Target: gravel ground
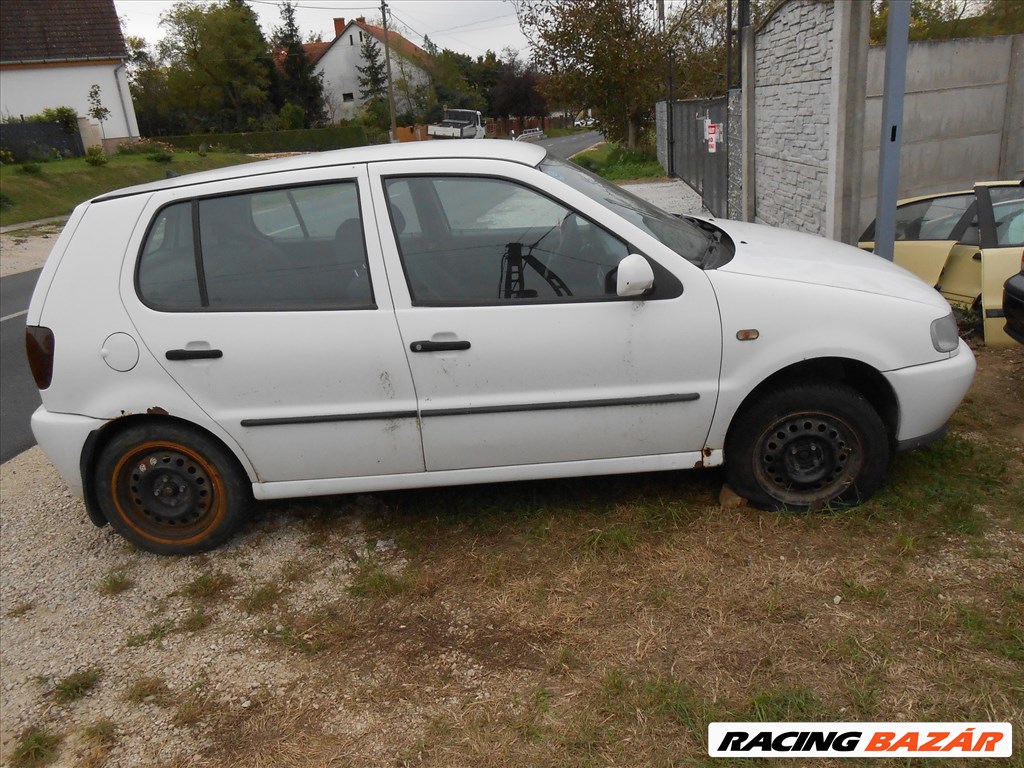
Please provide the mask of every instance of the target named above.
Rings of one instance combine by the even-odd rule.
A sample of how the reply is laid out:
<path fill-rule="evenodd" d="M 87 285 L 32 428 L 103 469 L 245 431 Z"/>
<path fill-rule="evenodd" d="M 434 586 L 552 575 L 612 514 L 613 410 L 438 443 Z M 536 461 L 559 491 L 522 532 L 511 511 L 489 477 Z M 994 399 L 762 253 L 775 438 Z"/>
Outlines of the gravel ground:
<path fill-rule="evenodd" d="M 97 530 L 36 446 L 3 465 L 0 523 L 0 595 L 3 661 L 0 679 L 2 753 L 8 756 L 15 739 L 33 725 L 66 735 L 57 765 L 79 765 L 94 746 L 82 735 L 85 728 L 105 720 L 115 724 L 117 740 L 103 764 L 111 767 L 196 760 L 208 743 L 203 728 L 173 722 L 181 713 L 167 705 L 193 696 L 225 715 L 269 698 L 302 699 L 303 666 L 264 637 L 280 629 L 274 618 L 282 606 L 273 601 L 259 609 L 246 610 L 246 599 L 257 585 L 286 583 L 281 571 L 290 563 L 302 563 L 302 587 L 288 590 L 289 608 L 311 610 L 344 594 L 357 560 L 372 554 L 376 560 L 398 567 L 389 542 L 368 543 L 359 530 L 358 515 L 340 518 L 329 547 L 315 547 L 314 535 L 323 509 L 306 501 L 289 509 L 309 519 L 296 522 L 292 515 L 275 515 L 272 507 L 260 511 L 257 523 L 211 557 L 165 558 L 138 552 L 108 528 Z M 98 669 L 99 682 L 78 701 L 62 702 L 56 685 L 70 674 Z M 191 595 L 187 586 L 203 574 L 218 573 L 226 585 L 208 602 Z M 129 701 L 131 687 L 151 676 L 163 679 L 169 691 L 156 691 L 139 702 Z M 107 594 L 101 585 L 110 573 L 122 574 L 130 585 L 118 594 Z M 199 605 L 210 626 L 190 630 L 188 619 Z M 373 497 L 329 501 L 348 510 Z"/>

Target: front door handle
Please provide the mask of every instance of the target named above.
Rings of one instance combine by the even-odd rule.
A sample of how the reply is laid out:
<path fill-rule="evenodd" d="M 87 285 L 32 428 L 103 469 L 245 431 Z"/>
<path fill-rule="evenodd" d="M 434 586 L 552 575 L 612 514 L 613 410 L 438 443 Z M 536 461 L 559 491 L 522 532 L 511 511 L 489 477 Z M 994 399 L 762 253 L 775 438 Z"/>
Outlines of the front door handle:
<path fill-rule="evenodd" d="M 173 361 L 215 359 L 223 357 L 223 350 L 215 349 L 174 349 L 166 351 L 165 355 L 166 359 Z"/>
<path fill-rule="evenodd" d="M 415 341 L 410 344 L 411 351 L 415 353 L 442 351 L 456 351 L 469 349 L 471 346 L 470 342 L 465 340 L 449 341 L 439 341 L 423 340 L 421 341 Z"/>

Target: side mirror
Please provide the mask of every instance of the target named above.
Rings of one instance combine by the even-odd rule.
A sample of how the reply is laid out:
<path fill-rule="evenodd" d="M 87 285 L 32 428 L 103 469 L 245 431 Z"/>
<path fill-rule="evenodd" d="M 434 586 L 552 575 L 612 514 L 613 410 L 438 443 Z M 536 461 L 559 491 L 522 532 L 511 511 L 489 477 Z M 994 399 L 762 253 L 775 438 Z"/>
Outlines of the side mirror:
<path fill-rule="evenodd" d="M 648 261 L 642 256 L 638 254 L 630 254 L 621 260 L 617 266 L 616 287 L 616 292 L 619 297 L 641 296 L 652 288 L 654 284 L 654 273 Z"/>

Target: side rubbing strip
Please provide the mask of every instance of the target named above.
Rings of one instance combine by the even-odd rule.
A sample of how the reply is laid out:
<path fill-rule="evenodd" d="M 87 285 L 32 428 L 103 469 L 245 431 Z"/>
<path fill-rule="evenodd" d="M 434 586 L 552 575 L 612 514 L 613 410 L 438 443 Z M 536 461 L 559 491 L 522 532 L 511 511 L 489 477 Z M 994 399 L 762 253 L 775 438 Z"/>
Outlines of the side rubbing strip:
<path fill-rule="evenodd" d="M 346 414 L 336 414 L 258 419 L 243 419 L 240 423 L 242 427 L 253 427 L 324 423 L 375 420 L 387 420 L 407 418 L 417 418 L 416 410 L 405 411 Z"/>
<path fill-rule="evenodd" d="M 420 413 L 422 417 L 470 415 L 571 409 L 663 404 L 694 401 L 700 398 L 699 392 L 630 398 L 574 401 L 568 402 L 554 402 L 511 405 L 425 410 Z"/>

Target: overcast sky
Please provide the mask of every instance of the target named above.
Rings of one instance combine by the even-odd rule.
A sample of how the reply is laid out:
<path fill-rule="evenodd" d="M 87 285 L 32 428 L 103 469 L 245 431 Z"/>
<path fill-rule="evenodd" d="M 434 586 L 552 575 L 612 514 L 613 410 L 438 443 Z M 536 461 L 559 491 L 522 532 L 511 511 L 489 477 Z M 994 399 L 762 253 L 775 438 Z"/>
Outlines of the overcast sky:
<path fill-rule="evenodd" d="M 422 46 L 424 34 L 439 46 L 475 57 L 484 54 L 489 48 L 499 54 L 507 45 L 521 52 L 523 58 L 527 57 L 527 41 L 520 31 L 512 3 L 508 0 L 389 0 L 390 17 L 397 21 L 401 32 L 413 42 Z M 334 39 L 334 17 L 355 18 L 364 15 L 369 22 L 380 18 L 380 3 L 372 0 L 298 0 L 296 19 L 304 38 L 316 32 L 325 40 Z M 164 30 L 159 26 L 160 16 L 175 4 L 169 0 L 115 0 L 115 6 L 124 26 L 125 34 L 142 37 L 151 45 L 164 36 Z M 258 15 L 264 34 L 269 36 L 274 28 L 280 26 L 280 2 L 276 0 L 247 0 Z"/>

